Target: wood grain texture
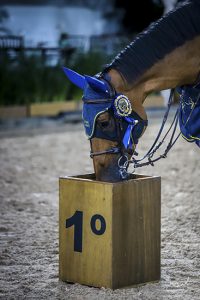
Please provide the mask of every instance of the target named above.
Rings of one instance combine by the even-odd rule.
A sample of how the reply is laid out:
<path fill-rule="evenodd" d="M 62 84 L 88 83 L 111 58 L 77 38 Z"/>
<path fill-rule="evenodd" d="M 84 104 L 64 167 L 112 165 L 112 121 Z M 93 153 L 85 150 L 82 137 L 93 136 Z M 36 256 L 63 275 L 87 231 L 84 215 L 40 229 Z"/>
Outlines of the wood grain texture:
<path fill-rule="evenodd" d="M 160 202 L 161 197 L 160 178 L 153 177 L 155 178 L 141 178 L 124 183 L 115 185 L 113 192 L 113 233 L 112 231 L 113 239 L 113 256 L 113 276 L 112 280 L 113 288 L 128 285 L 152 281 L 156 281 L 160 279 L 160 223 L 161 215 L 160 211 L 161 207 Z"/>
<path fill-rule="evenodd" d="M 111 286 L 112 260 L 112 233 L 111 235 L 112 229 L 112 185 L 105 185 L 83 180 L 60 179 L 60 215 L 59 213 L 60 233 L 60 279 L 66 281 L 77 282 L 84 284 L 95 286 L 103 286 L 107 287 Z M 73 248 L 74 242 L 74 228 L 65 228 L 66 219 L 72 216 L 76 210 L 83 212 L 83 247 L 81 253 L 75 252 Z M 98 214 L 102 215 L 106 221 L 106 232 L 102 235 L 96 235 L 92 232 L 90 224 L 92 216 Z"/>
<path fill-rule="evenodd" d="M 160 185 L 161 181 L 159 177 L 149 177 L 142 175 L 134 175 L 131 180 L 120 183 L 108 183 L 95 181 L 94 174 L 90 174 L 73 177 L 60 178 L 59 183 L 59 192 L 60 196 L 59 211 L 59 278 L 64 281 L 76 282 L 92 286 L 101 287 L 117 288 L 130 285 L 152 281 L 156 281 L 160 279 L 160 197 Z M 83 221 L 82 252 L 78 252 L 74 251 L 74 226 L 66 228 L 66 219 L 70 218 L 77 211 L 83 211 Z M 94 234 L 91 229 L 91 217 L 97 214 L 102 215 L 106 223 L 106 231 L 101 235 Z M 96 222 L 97 230 L 101 225 Z"/>

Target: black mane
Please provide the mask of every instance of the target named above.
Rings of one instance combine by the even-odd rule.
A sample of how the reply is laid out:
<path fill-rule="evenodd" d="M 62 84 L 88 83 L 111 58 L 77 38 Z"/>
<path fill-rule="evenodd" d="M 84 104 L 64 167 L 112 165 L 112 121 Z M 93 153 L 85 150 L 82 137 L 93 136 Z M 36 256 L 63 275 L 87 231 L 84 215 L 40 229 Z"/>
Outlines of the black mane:
<path fill-rule="evenodd" d="M 118 70 L 129 83 L 133 82 L 147 70 L 166 55 L 189 40 L 191 40 L 195 37 L 200 34 L 200 0 L 190 0 L 180 5 L 174 10 L 165 15 L 156 22 L 152 23 L 148 28 L 138 35 L 136 37 L 125 49 L 118 54 L 110 65 L 105 68 L 107 70 L 112 68 Z"/>

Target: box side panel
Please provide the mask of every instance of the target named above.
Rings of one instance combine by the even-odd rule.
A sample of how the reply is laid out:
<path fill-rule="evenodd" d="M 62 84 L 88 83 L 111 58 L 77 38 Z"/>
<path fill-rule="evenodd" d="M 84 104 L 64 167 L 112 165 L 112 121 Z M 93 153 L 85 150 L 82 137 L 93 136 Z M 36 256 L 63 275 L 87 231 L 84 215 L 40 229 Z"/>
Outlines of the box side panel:
<path fill-rule="evenodd" d="M 113 288 L 152 281 L 160 280 L 160 221 L 161 217 L 160 213 L 161 203 L 161 182 L 159 177 L 154 177 L 125 183 L 124 185 L 115 186 L 113 194 Z"/>
<path fill-rule="evenodd" d="M 112 240 L 111 231 L 112 215 L 111 211 L 112 207 L 112 186 L 96 184 L 82 181 L 70 180 L 62 178 L 60 181 L 59 226 L 59 275 L 61 280 L 66 281 L 77 282 L 83 284 L 100 287 L 111 287 L 112 271 Z"/>
<path fill-rule="evenodd" d="M 161 178 L 151 179 L 147 180 L 146 187 L 146 191 L 143 197 L 144 209 L 144 227 L 145 255 L 145 272 L 144 270 L 145 275 L 144 278 L 145 282 L 152 281 L 160 280 L 161 272 Z"/>

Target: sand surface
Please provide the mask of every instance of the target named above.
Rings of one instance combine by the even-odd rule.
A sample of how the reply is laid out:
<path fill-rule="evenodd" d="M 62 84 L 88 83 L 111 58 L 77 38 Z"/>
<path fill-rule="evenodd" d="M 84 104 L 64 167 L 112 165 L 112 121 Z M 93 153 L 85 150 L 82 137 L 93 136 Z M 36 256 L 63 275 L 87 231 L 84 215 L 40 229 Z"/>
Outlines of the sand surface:
<path fill-rule="evenodd" d="M 29 128 L 4 132 L 0 132 L 0 299 L 119 299 L 186 299 L 200 299 L 200 165 L 199 161 L 200 151 L 196 145 L 187 143 L 181 138 L 167 158 L 162 160 L 154 167 L 140 168 L 139 173 L 151 175 L 158 175 L 162 177 L 162 214 L 161 279 L 159 283 L 114 290 L 88 287 L 78 284 L 69 284 L 59 281 L 58 276 L 58 180 L 59 176 L 88 173 L 92 171 L 92 163 L 89 157 L 89 144 L 84 134 L 81 124 L 69 125 L 71 124 L 35 129 Z M 141 142 L 140 151 L 142 154 L 152 142 L 160 121 L 155 118 L 150 122 L 151 124 Z"/>

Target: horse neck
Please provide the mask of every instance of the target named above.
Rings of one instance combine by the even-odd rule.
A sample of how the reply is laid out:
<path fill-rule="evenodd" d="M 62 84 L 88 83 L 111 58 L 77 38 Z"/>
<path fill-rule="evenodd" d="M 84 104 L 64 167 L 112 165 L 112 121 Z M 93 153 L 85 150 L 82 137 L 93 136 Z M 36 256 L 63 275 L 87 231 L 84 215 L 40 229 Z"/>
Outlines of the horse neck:
<path fill-rule="evenodd" d="M 153 65 L 150 69 L 146 71 L 135 81 L 131 83 L 127 83 L 127 82 L 116 70 L 112 69 L 108 72 L 111 78 L 111 83 L 119 93 L 122 93 L 129 97 L 133 107 L 140 108 L 145 100 L 148 94 L 150 93 L 167 89 L 175 88 L 175 87 L 194 83 L 199 73 L 200 69 L 200 57 L 199 53 L 200 45 L 200 37 L 198 36 L 192 40 L 187 42 L 183 45 L 177 48 Z"/>

